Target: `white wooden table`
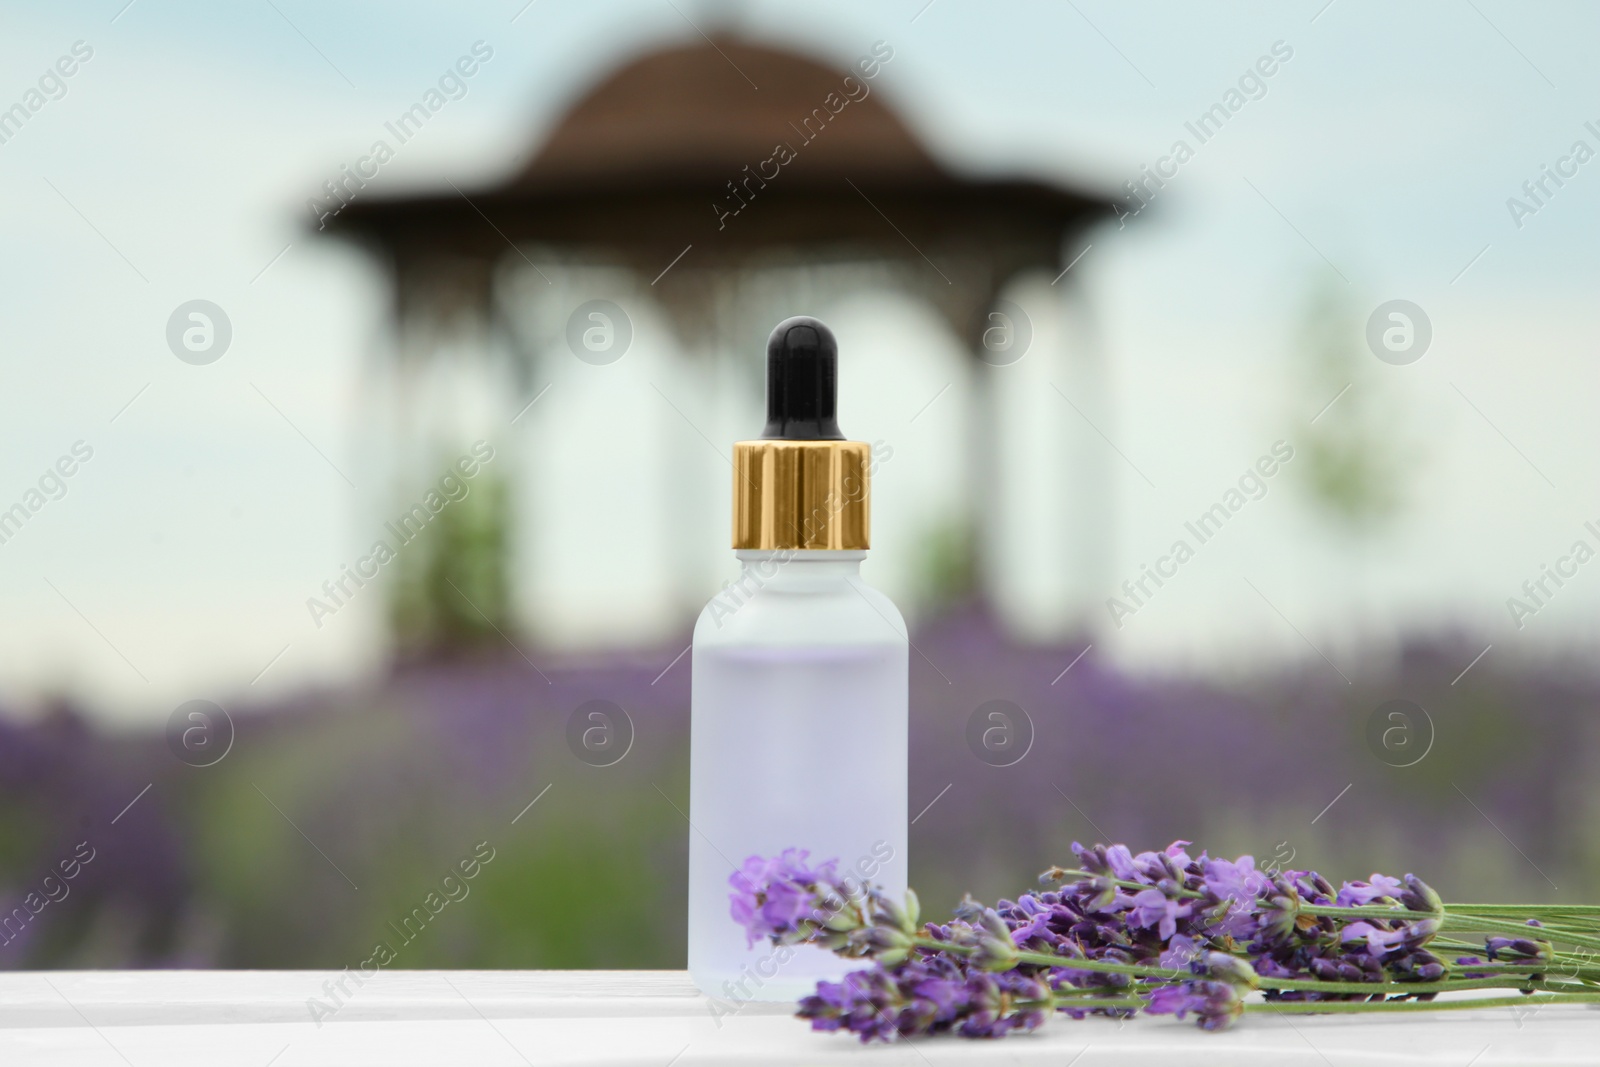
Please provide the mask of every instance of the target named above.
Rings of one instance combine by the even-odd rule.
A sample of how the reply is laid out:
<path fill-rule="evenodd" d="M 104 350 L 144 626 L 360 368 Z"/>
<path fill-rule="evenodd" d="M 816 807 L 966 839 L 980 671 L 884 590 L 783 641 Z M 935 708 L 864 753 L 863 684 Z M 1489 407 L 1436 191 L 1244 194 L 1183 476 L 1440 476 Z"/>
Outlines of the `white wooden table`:
<path fill-rule="evenodd" d="M 0 1064 L 76 1065 L 298 1067 L 302 1065 L 640 1065 L 644 1067 L 851 1062 L 917 1067 L 986 1062 L 1060 1067 L 1209 1065 L 1442 1065 L 1453 1066 L 1600 1064 L 1600 1013 L 1584 1006 L 1545 1008 L 1528 1015 L 1497 1009 L 1403 1017 L 1248 1017 L 1228 1033 L 1210 1034 L 1167 1018 L 1131 1021 L 1054 1019 L 1035 1035 L 980 1042 L 943 1038 L 863 1048 L 851 1036 L 815 1034 L 784 1005 L 751 1005 L 718 1020 L 683 972 L 383 972 L 350 992 L 332 1016 L 313 1023 L 308 1000 L 333 1004 L 323 985 L 339 977 L 335 972 L 170 972 L 25 972 L 0 975 Z"/>

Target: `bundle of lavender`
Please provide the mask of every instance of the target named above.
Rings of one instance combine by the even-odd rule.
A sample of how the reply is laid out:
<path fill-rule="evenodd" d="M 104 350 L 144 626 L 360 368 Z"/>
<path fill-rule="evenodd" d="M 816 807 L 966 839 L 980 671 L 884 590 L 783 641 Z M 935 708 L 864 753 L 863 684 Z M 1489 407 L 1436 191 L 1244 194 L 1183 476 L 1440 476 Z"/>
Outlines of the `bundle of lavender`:
<path fill-rule="evenodd" d="M 798 1015 L 820 1031 L 853 1031 L 863 1042 L 950 1031 L 968 1037 L 997 1037 L 1038 1027 L 1050 1016 L 1192 1014 L 1203 1030 L 1223 1030 L 1245 1013 L 1407 1012 L 1600 1001 L 1600 906 L 1448 904 L 1414 875 L 1345 882 L 1338 890 L 1316 871 L 1260 871 L 1250 855 L 1231 861 L 1190 854 L 1184 840 L 1158 852 L 1132 853 L 1125 845 L 1072 846 L 1079 866 L 1049 869 L 1039 877 L 1046 888 L 986 907 L 968 898 L 949 924 L 921 923 L 914 891 L 898 904 L 876 887 L 839 878 L 836 860 L 810 867 L 807 852 L 791 849 L 776 858 L 751 857 L 730 879 L 733 918 L 746 928 L 751 945 L 763 937 L 777 944 L 811 944 L 872 965 L 818 988 L 800 1002 Z M 1439 993 L 1502 988 L 1508 995 L 1436 1001 Z"/>

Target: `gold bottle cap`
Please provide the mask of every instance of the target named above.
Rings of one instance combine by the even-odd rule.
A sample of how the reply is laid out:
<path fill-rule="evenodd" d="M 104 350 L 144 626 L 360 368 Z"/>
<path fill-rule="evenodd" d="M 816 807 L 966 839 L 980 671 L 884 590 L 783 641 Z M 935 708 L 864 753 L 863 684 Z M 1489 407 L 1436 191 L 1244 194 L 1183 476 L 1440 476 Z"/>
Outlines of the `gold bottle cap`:
<path fill-rule="evenodd" d="M 733 549 L 864 550 L 870 548 L 870 483 L 871 447 L 866 442 L 767 439 L 735 443 L 733 462 Z"/>
<path fill-rule="evenodd" d="M 767 420 L 761 439 L 736 443 L 734 453 L 733 548 L 760 550 L 866 550 L 869 546 L 869 482 L 871 446 L 845 440 L 836 420 L 837 343 L 830 329 L 814 318 L 799 315 L 779 323 L 767 343 Z"/>

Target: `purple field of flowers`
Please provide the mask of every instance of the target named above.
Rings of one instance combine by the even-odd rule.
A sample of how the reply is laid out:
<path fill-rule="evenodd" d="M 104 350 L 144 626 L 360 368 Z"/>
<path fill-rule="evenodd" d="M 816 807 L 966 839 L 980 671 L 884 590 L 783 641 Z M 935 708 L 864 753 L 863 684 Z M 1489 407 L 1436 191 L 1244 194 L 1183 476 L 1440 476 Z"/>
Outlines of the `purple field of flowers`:
<path fill-rule="evenodd" d="M 307 694 L 282 705 L 228 707 L 238 731 L 232 751 L 217 765 L 197 769 L 176 760 L 161 734 L 107 734 L 65 705 L 26 723 L 0 718 L 0 968 L 162 966 L 344 968 L 388 944 L 396 967 L 682 967 L 687 826 L 688 659 L 661 674 L 683 643 L 654 655 L 541 665 L 548 682 L 515 653 L 410 665 L 356 690 Z M 982 612 L 954 613 L 912 635 L 911 875 L 930 916 L 945 914 L 966 890 L 986 899 L 1015 895 L 1079 841 L 1204 841 L 1211 849 L 1358 879 L 1375 870 L 1418 872 L 1448 898 L 1593 901 L 1600 886 L 1599 678 L 1585 669 L 1519 662 L 1496 654 L 1450 685 L 1476 650 L 1463 642 L 1412 643 L 1389 667 L 1339 676 L 1320 660 L 1232 684 L 1128 675 L 1089 653 L 1063 674 L 1084 646 L 1031 647 L 1008 641 Z M 632 720 L 633 746 L 609 767 L 582 762 L 568 743 L 568 717 L 591 699 L 616 703 Z M 1425 757 L 1396 767 L 1368 739 L 1376 709 L 1393 699 L 1415 702 L 1433 723 Z M 1032 720 L 1031 743 L 1018 761 L 981 759 L 968 740 L 976 708 L 1008 700 Z M 437 904 L 441 877 L 473 853 L 490 857 L 459 895 Z M 626 891 L 630 905 L 592 923 L 597 899 Z M 819 767 L 818 795 L 848 799 L 849 786 Z M 67 881 L 59 866 L 85 841 L 94 855 Z"/>

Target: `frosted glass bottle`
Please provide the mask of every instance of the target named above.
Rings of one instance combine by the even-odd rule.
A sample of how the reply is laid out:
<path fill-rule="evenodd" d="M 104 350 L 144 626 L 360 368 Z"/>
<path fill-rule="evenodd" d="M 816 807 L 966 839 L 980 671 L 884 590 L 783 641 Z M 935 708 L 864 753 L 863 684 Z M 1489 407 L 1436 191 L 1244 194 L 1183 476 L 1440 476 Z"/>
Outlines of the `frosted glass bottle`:
<path fill-rule="evenodd" d="M 870 542 L 870 474 L 892 451 L 845 439 L 836 421 L 837 349 L 832 333 L 814 318 L 788 318 L 774 330 L 767 347 L 767 420 L 761 439 L 734 444 L 733 537 L 742 572 L 700 614 L 693 635 L 688 946 L 690 974 L 702 992 L 725 1001 L 792 1000 L 852 968 L 849 963 L 813 946 L 748 945 L 745 930 L 730 917 L 731 877 L 750 856 L 772 857 L 791 847 L 808 850 L 812 864 L 838 859 L 840 877 L 880 883 L 897 898 L 905 892 L 907 864 L 908 641 L 904 622 L 890 599 L 863 583 L 858 572 Z"/>
<path fill-rule="evenodd" d="M 904 622 L 893 603 L 858 577 L 864 551 L 740 551 L 741 577 L 704 609 L 694 629 L 690 809 L 689 969 L 701 991 L 724 1000 L 791 1000 L 812 990 L 818 978 L 838 978 L 852 965 L 810 945 L 784 950 L 763 942 L 747 948 L 745 932 L 730 918 L 730 874 L 750 855 L 772 856 L 791 846 L 809 849 L 813 861 L 839 858 L 841 873 L 884 885 L 898 899 L 907 887 L 908 644 Z"/>

